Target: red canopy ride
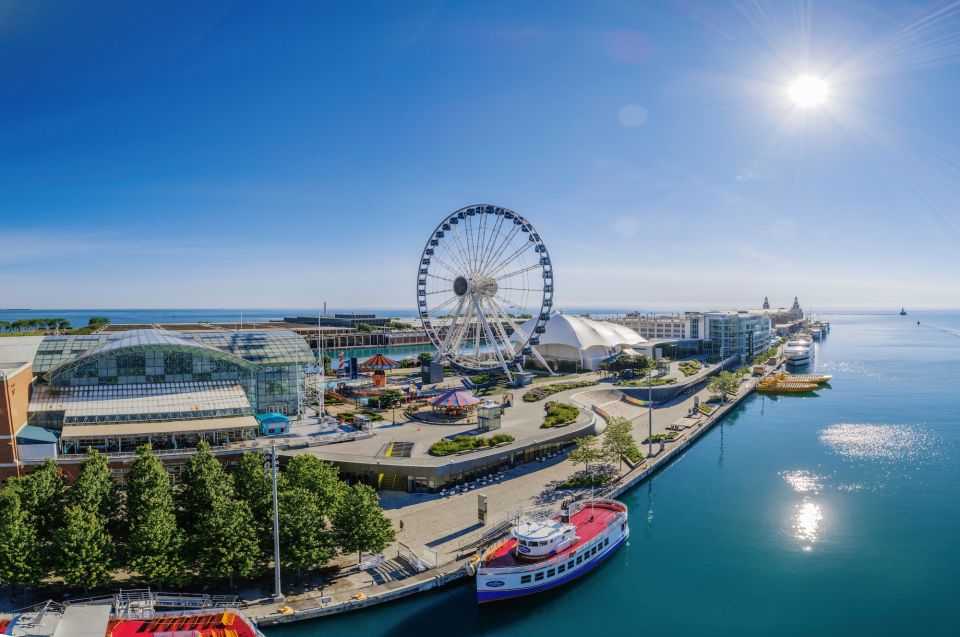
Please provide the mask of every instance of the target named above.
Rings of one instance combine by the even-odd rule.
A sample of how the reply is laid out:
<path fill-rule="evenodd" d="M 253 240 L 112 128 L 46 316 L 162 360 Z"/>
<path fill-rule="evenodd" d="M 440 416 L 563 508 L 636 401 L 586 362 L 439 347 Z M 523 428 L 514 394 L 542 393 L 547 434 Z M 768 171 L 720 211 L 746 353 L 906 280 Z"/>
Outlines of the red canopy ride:
<path fill-rule="evenodd" d="M 379 353 L 360 363 L 360 369 L 365 371 L 376 370 L 382 370 L 395 368 L 399 366 L 399 362 L 389 358 L 382 354 Z"/>
<path fill-rule="evenodd" d="M 382 387 L 386 384 L 385 370 L 394 368 L 399 366 L 399 362 L 389 358 L 379 353 L 359 364 L 362 371 L 373 371 L 374 385 Z"/>

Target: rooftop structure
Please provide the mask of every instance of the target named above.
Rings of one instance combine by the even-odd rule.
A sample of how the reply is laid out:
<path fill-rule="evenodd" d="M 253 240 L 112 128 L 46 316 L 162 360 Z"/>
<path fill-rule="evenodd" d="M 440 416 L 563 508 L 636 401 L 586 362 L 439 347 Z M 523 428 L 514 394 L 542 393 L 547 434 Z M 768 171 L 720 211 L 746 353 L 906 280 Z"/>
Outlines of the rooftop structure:
<path fill-rule="evenodd" d="M 544 332 L 540 335 L 537 349 L 543 357 L 549 361 L 572 363 L 583 369 L 597 369 L 603 360 L 618 352 L 636 353 L 649 349 L 647 340 L 630 328 L 607 321 L 600 321 L 568 314 L 554 313 L 546 323 Z M 528 324 L 532 325 L 535 319 L 531 319 Z"/>
<path fill-rule="evenodd" d="M 4 423 L 0 435 L 16 436 L 12 451 L 0 445 L 0 469 L 16 473 L 21 463 L 80 453 L 90 446 L 112 455 L 130 452 L 148 441 L 158 450 L 188 450 L 204 439 L 216 447 L 253 440 L 261 435 L 275 433 L 277 428 L 263 428 L 254 416 L 263 413 L 299 415 L 301 411 L 305 366 L 317 361 L 305 340 L 293 332 L 281 330 L 237 332 L 220 331 L 180 332 L 150 328 L 85 335 L 46 336 L 38 342 L 18 343 L 9 348 L 0 342 L 0 361 L 34 350 L 32 369 L 15 389 L 22 413 L 15 419 L 3 409 Z M 39 431 L 53 436 L 53 442 L 39 435 Z M 3 370 L 11 363 L 0 363 Z"/>

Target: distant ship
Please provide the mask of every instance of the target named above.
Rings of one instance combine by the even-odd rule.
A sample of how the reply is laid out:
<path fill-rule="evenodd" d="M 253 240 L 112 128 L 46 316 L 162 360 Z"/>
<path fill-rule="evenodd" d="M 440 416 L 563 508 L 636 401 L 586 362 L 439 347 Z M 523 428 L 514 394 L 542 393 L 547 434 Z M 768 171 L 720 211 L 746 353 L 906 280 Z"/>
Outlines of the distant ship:
<path fill-rule="evenodd" d="M 476 573 L 477 600 L 481 603 L 509 599 L 544 591 L 566 583 L 589 571 L 604 560 L 629 538 L 627 507 L 619 502 L 607 499 L 593 498 L 574 503 L 557 518 L 543 520 L 521 519 L 505 540 L 495 544 L 483 554 L 478 563 Z"/>
<path fill-rule="evenodd" d="M 901 308 L 901 310 L 899 314 L 902 316 L 906 316 L 907 314 L 907 313 L 904 308 Z"/>

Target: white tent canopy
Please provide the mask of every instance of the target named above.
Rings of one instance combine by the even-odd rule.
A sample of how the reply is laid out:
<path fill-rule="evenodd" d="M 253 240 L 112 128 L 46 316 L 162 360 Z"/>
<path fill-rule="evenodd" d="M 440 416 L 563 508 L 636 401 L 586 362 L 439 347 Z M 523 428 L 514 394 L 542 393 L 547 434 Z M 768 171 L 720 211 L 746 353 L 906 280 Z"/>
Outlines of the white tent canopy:
<path fill-rule="evenodd" d="M 604 321 L 595 320 L 562 313 L 554 313 L 545 325 L 546 331 L 540 335 L 537 349 L 546 360 L 578 362 L 583 369 L 597 369 L 602 360 L 618 352 L 625 350 L 646 350 L 648 342 L 632 329 Z M 522 327 L 526 331 L 532 329 L 536 322 L 533 318 Z"/>

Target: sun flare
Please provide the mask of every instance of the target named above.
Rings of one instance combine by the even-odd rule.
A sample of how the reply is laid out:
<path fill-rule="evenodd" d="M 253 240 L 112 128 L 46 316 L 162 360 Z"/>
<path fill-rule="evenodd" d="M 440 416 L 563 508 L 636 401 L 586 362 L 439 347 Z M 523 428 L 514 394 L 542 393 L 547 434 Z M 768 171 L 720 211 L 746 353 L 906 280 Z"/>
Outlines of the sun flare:
<path fill-rule="evenodd" d="M 818 77 L 810 75 L 802 75 L 795 80 L 788 88 L 787 92 L 789 97 L 794 104 L 799 107 L 811 107 L 820 105 L 824 103 L 828 96 L 828 87 L 825 81 Z"/>

